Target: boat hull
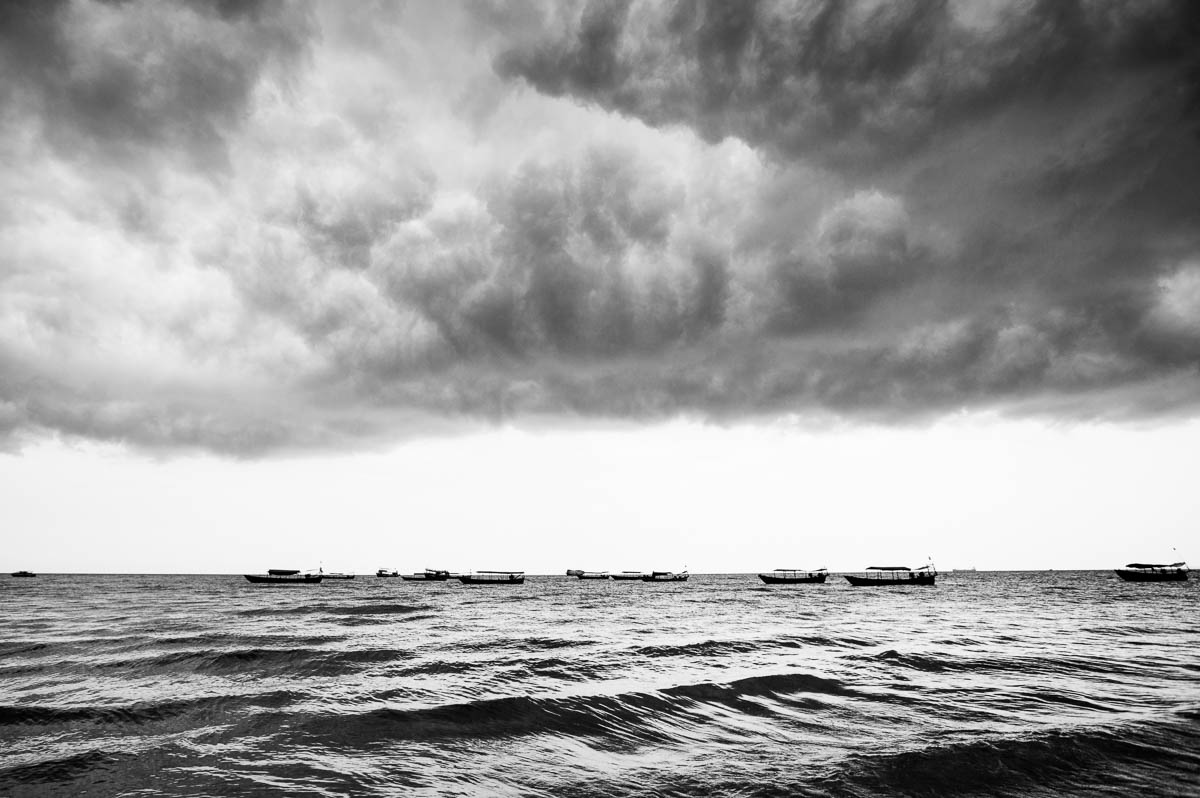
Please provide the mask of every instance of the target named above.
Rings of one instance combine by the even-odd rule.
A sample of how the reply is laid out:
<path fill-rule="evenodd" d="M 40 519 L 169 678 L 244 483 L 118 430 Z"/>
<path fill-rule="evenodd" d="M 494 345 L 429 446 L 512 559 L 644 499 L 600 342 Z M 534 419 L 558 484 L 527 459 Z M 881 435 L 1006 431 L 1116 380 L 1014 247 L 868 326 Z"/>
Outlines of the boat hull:
<path fill-rule="evenodd" d="M 601 574 L 584 573 L 576 575 L 579 580 L 606 580 L 610 578 L 609 574 Z"/>
<path fill-rule="evenodd" d="M 630 574 L 610 574 L 610 579 L 618 581 L 642 581 L 645 575 L 638 573 L 634 574 Z"/>
<path fill-rule="evenodd" d="M 847 581 L 854 586 L 931 586 L 935 585 L 935 574 L 914 574 L 909 576 L 899 577 L 866 577 L 850 575 L 844 575 Z"/>
<path fill-rule="evenodd" d="M 428 572 L 402 575 L 401 578 L 406 581 L 435 581 L 439 582 L 448 581 L 450 575 L 448 571 L 426 571 Z"/>
<path fill-rule="evenodd" d="M 642 581 L 648 583 L 672 583 L 685 582 L 689 579 L 689 574 L 681 574 L 661 575 L 653 574 L 640 577 Z"/>
<path fill-rule="evenodd" d="M 18 578 L 32 578 L 37 577 L 35 573 L 27 571 L 19 571 L 11 573 L 11 577 Z"/>
<path fill-rule="evenodd" d="M 827 574 L 822 573 L 796 577 L 777 576 L 772 574 L 761 573 L 757 576 L 766 584 L 772 585 L 781 584 L 817 584 L 826 582 Z"/>
<path fill-rule="evenodd" d="M 1152 572 L 1124 569 L 1115 569 L 1115 573 L 1124 581 L 1133 582 L 1151 582 L 1188 581 L 1188 571 L 1184 570 L 1157 572 Z"/>
<path fill-rule="evenodd" d="M 523 574 L 511 574 L 509 575 L 461 575 L 457 578 L 464 584 L 473 585 L 503 585 L 524 584 L 525 578 Z"/>
<path fill-rule="evenodd" d="M 298 575 L 290 576 L 276 575 L 244 574 L 245 579 L 253 584 L 284 586 L 320 584 L 324 578 L 320 575 Z"/>

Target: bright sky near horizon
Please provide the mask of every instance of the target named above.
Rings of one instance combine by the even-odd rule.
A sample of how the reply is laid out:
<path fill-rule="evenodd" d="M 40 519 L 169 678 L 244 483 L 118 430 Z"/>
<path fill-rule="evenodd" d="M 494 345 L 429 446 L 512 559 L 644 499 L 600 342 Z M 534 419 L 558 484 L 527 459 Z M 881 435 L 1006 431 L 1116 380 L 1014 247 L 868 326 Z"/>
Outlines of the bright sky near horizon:
<path fill-rule="evenodd" d="M 965 0 L 908 5 L 866 0 L 663 3 L 646 0 L 484 0 L 404 3 L 57 0 L 6 4 L 0 12 L 0 525 L 8 570 L 231 573 L 275 567 L 378 568 L 690 568 L 695 571 L 747 571 L 786 566 L 856 569 L 882 560 L 984 568 L 1096 567 L 1190 554 L 1199 502 L 1189 484 L 1200 449 L 1200 5 L 1188 2 Z"/>
<path fill-rule="evenodd" d="M 230 461 L 215 456 L 141 459 L 112 446 L 39 445 L 19 458 L 0 458 L 0 482 L 13 490 L 5 501 L 6 561 L 44 572 L 229 573 L 291 567 L 370 573 L 377 568 L 519 569 L 534 573 L 561 573 L 567 569 L 747 572 L 786 567 L 860 570 L 870 564 L 923 564 L 928 556 L 941 568 L 1018 569 L 1104 568 L 1134 560 L 1170 560 L 1195 537 L 1194 455 L 1200 448 L 1200 424 L 1132 430 L 1119 427 L 1049 428 L 1042 424 L 959 418 L 928 428 L 815 431 L 777 424 L 721 428 L 681 422 L 648 427 L 530 432 L 511 428 L 408 443 L 391 451 Z"/>

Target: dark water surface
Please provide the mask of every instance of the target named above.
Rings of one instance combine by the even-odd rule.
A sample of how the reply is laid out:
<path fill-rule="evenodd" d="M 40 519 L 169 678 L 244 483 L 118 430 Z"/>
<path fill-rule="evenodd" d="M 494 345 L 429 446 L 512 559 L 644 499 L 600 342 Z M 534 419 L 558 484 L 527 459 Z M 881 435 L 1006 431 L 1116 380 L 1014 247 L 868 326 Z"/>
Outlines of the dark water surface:
<path fill-rule="evenodd" d="M 0 795 L 461 795 L 561 796 L 1012 795 L 1200 795 L 1200 583 L 1125 585 L 1109 572 L 949 573 L 933 588 L 852 588 L 836 577 L 827 585 L 765 587 L 752 575 L 699 575 L 680 585 L 585 581 L 564 577 L 532 577 L 522 586 L 423 584 L 371 577 L 293 588 L 255 587 L 238 576 L 80 576 L 0 577 Z"/>

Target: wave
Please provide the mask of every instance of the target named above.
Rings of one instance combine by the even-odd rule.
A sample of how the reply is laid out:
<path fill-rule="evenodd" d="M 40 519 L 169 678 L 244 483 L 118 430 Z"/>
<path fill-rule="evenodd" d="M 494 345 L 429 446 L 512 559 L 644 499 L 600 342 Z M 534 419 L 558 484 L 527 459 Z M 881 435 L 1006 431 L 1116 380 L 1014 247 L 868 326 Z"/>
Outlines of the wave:
<path fill-rule="evenodd" d="M 648 692 L 545 698 L 522 696 L 487 699 L 415 709 L 382 708 L 355 715 L 311 716 L 304 724 L 305 730 L 332 745 L 373 745 L 384 739 L 416 740 L 471 737 L 498 738 L 540 733 L 590 737 L 620 745 L 674 742 L 680 724 L 712 722 L 710 705 L 719 704 L 749 714 L 764 714 L 763 707 L 750 698 L 771 697 L 806 709 L 820 704 L 813 696 L 852 696 L 858 693 L 837 680 L 803 673 L 791 673 L 750 677 L 721 684 L 709 682 L 675 686 Z"/>
<path fill-rule="evenodd" d="M 1109 676 L 1145 673 L 1145 663 L 1132 663 L 1107 657 L 1046 657 L 1024 656 L 998 657 L 964 657 L 947 654 L 937 654 L 906 652 L 890 649 L 873 655 L 847 655 L 846 660 L 878 662 L 924 672 L 946 672 L 1043 674 L 1058 676 L 1082 673 Z"/>
<path fill-rule="evenodd" d="M 461 643 L 455 645 L 455 649 L 461 651 L 493 651 L 499 649 L 538 650 L 548 650 L 588 646 L 595 645 L 597 641 L 585 638 L 524 637 L 526 638 L 503 638 Z"/>
<path fill-rule="evenodd" d="M 94 750 L 69 756 L 4 769 L 0 769 L 0 790 L 7 790 L 20 785 L 46 785 L 58 782 L 70 781 L 85 775 L 92 776 L 99 770 L 106 770 L 137 758 L 134 754 Z"/>
<path fill-rule="evenodd" d="M 1194 713 L 1184 713 L 1168 721 L 1056 730 L 1027 735 L 956 742 L 897 753 L 856 757 L 819 783 L 831 792 L 853 795 L 876 794 L 881 791 L 903 794 L 946 795 L 981 792 L 1009 795 L 1057 795 L 1067 792 L 1087 794 L 1106 792 L 1114 794 L 1195 794 L 1200 788 L 1200 726 Z"/>
<path fill-rule="evenodd" d="M 693 643 L 644 646 L 634 649 L 635 653 L 650 657 L 704 657 L 748 653 L 772 649 L 799 649 L 807 647 L 831 648 L 836 647 L 860 647 L 874 645 L 871 642 L 854 638 L 833 638 L 825 636 L 812 635 L 810 636 L 786 636 L 774 638 L 749 640 L 709 640 Z"/>
<path fill-rule="evenodd" d="M 334 676 L 354 673 L 369 665 L 411 658 L 411 652 L 400 649 L 360 649 L 343 651 L 307 648 L 256 648 L 178 651 L 150 657 L 116 660 L 100 663 L 99 667 L 107 669 L 126 669 L 138 672 L 152 672 L 162 670 L 223 674 L 232 673 L 257 676 L 286 674 L 296 676 Z"/>
<path fill-rule="evenodd" d="M 399 615 L 436 610 L 434 606 L 426 605 L 388 604 L 342 605 L 316 604 L 282 608 L 257 608 L 238 611 L 239 615 L 251 617 L 266 617 L 284 615 L 328 614 L 335 615 Z"/>
<path fill-rule="evenodd" d="M 94 706 L 60 707 L 37 705 L 0 705 L 0 726 L 45 726 L 74 725 L 82 723 L 105 725 L 139 725 L 164 721 L 184 715 L 230 711 L 250 707 L 278 709 L 304 696 L 300 692 L 285 690 L 241 696 L 211 696 L 173 701 L 141 702 L 119 706 Z"/>

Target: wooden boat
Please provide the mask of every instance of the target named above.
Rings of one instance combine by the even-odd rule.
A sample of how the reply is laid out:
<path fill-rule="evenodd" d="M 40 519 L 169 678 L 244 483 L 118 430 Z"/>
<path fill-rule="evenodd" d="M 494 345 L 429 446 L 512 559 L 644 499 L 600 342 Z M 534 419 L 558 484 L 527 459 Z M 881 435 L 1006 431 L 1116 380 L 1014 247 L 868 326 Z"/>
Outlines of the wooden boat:
<path fill-rule="evenodd" d="M 524 571 L 478 571 L 472 573 L 459 575 L 459 579 L 463 584 L 482 585 L 492 585 L 523 584 L 525 579 Z"/>
<path fill-rule="evenodd" d="M 864 575 L 857 575 L 845 574 L 847 581 L 854 586 L 920 585 L 929 586 L 934 585 L 937 573 L 932 565 L 926 565 L 914 570 L 904 566 L 870 566 Z"/>
<path fill-rule="evenodd" d="M 449 570 L 426 569 L 424 571 L 411 574 L 402 575 L 402 579 L 406 581 L 447 581 L 450 576 Z"/>
<path fill-rule="evenodd" d="M 245 579 L 254 584 L 276 585 L 281 586 L 287 585 L 320 584 L 325 576 L 321 574 L 300 574 L 297 570 L 286 573 L 274 573 L 277 569 L 273 569 L 266 574 L 244 574 Z"/>
<path fill-rule="evenodd" d="M 607 580 L 610 578 L 608 572 L 589 572 L 581 571 L 574 575 L 581 580 Z"/>
<path fill-rule="evenodd" d="M 823 568 L 814 571 L 804 571 L 796 569 L 776 569 L 769 573 L 758 573 L 759 578 L 766 584 L 772 585 L 777 584 L 807 584 L 824 583 L 827 578 L 827 569 Z"/>
<path fill-rule="evenodd" d="M 688 580 L 689 576 L 688 572 L 677 573 L 660 571 L 653 571 L 649 574 L 641 576 L 642 582 L 652 582 L 656 583 L 665 582 L 684 582 Z"/>
<path fill-rule="evenodd" d="M 329 580 L 353 580 L 356 574 L 352 574 L 333 572 L 320 572 L 324 579 Z"/>
<path fill-rule="evenodd" d="M 390 577 L 392 578 L 399 577 L 398 571 L 394 570 L 390 570 L 381 568 L 376 571 L 376 577 Z"/>
<path fill-rule="evenodd" d="M 577 577 L 584 573 L 583 569 L 569 569 L 565 572 L 567 576 L 575 576 Z"/>
<path fill-rule="evenodd" d="M 32 578 L 38 576 L 34 573 L 26 570 L 19 570 L 19 571 L 11 573 L 11 577 L 20 578 Z"/>
<path fill-rule="evenodd" d="M 1123 569 L 1115 569 L 1115 573 L 1124 581 L 1137 582 L 1187 581 L 1189 569 L 1184 561 L 1168 564 L 1129 563 Z"/>
<path fill-rule="evenodd" d="M 637 571 L 623 571 L 619 573 L 610 574 L 610 579 L 617 581 L 641 581 L 647 575 L 643 572 Z"/>

